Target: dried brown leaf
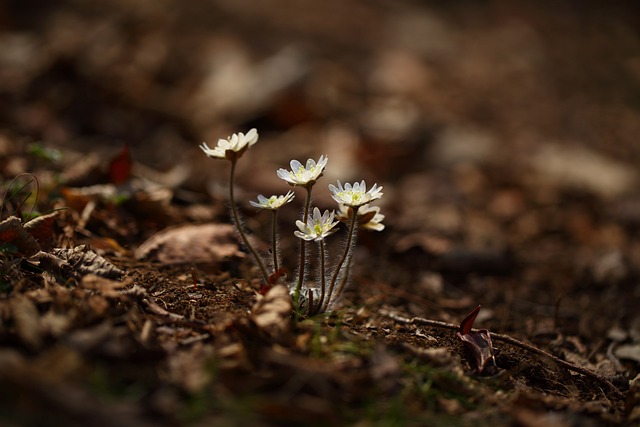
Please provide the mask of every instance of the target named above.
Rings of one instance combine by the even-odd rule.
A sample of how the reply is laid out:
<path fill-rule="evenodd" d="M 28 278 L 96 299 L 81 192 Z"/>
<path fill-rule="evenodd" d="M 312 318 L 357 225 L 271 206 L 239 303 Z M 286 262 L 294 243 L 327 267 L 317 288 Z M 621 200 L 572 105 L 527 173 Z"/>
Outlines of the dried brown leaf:
<path fill-rule="evenodd" d="M 55 221 L 59 214 L 59 210 L 51 213 L 39 216 L 31 220 L 24 224 L 24 229 L 39 243 L 42 248 L 50 248 L 53 243 L 54 225 Z"/>
<path fill-rule="evenodd" d="M 66 261 L 53 254 L 44 251 L 40 251 L 29 259 L 32 262 L 37 262 L 42 269 L 52 274 L 62 276 L 67 278 L 70 277 L 76 278 L 78 276 L 71 265 Z"/>
<path fill-rule="evenodd" d="M 14 246 L 19 255 L 27 257 L 35 255 L 40 250 L 40 246 L 36 240 L 24 227 L 20 219 L 14 216 L 11 216 L 0 222 L 0 244 L 8 244 Z"/>
<path fill-rule="evenodd" d="M 632 360 L 636 362 L 640 362 L 640 343 L 634 343 L 632 344 L 627 344 L 621 345 L 615 348 L 614 352 L 615 356 L 621 359 Z"/>
<path fill-rule="evenodd" d="M 232 258 L 241 258 L 245 256 L 240 250 L 235 235 L 235 229 L 229 224 L 205 224 L 203 225 L 184 225 L 160 231 L 139 246 L 135 253 L 136 258 L 152 260 L 167 264 L 202 263 L 219 263 Z"/>
<path fill-rule="evenodd" d="M 65 200 L 65 204 L 72 209 L 81 212 L 89 202 L 100 200 L 112 200 L 117 194 L 117 188 L 111 184 L 102 184 L 78 188 L 65 187 L 60 190 Z"/>
<path fill-rule="evenodd" d="M 72 266 L 78 274 L 83 275 L 92 274 L 106 278 L 117 279 L 121 278 L 125 273 L 110 262 L 101 256 L 91 250 L 84 245 L 80 245 L 72 249 L 65 249 L 57 248 L 52 250 L 52 253 Z"/>
<path fill-rule="evenodd" d="M 269 290 L 265 295 L 260 297 L 252 309 L 252 320 L 261 331 L 274 338 L 279 338 L 284 336 L 290 329 L 290 325 L 291 313 L 293 308 L 290 295 L 286 286 L 282 285 L 276 285 Z"/>

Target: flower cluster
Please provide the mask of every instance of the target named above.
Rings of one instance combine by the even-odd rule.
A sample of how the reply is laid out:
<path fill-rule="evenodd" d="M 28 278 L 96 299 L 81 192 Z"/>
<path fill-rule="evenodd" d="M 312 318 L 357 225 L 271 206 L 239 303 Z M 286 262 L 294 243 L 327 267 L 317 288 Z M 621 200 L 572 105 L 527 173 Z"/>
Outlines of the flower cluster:
<path fill-rule="evenodd" d="M 343 184 L 339 181 L 328 186 L 332 197 L 338 204 L 338 212 L 326 210 L 322 214 L 318 207 L 311 208 L 311 198 L 313 187 L 323 175 L 329 159 L 323 155 L 317 160 L 308 159 L 304 165 L 298 160 L 290 161 L 290 170 L 281 168 L 275 173 L 290 186 L 303 188 L 307 191 L 302 218 L 295 223 L 297 229 L 293 234 L 300 239 L 300 255 L 297 280 L 289 285 L 297 310 L 305 309 L 311 314 L 327 311 L 338 299 L 347 285 L 358 228 L 377 231 L 381 231 L 386 227 L 381 223 L 384 219 L 379 207 L 369 204 L 383 196 L 382 187 L 375 184 L 368 190 L 365 181 Z M 282 276 L 279 266 L 279 258 L 277 224 L 277 211 L 294 199 L 294 192 L 290 190 L 284 195 L 273 195 L 267 198 L 261 194 L 257 196 L 257 201 L 248 202 L 254 207 L 272 212 L 272 261 L 273 273 L 269 274 L 265 262 L 249 241 L 242 226 L 234 197 L 233 182 L 236 161 L 259 139 L 256 129 L 251 129 L 246 135 L 239 133 L 224 139 L 219 139 L 217 145 L 212 149 L 204 142 L 200 147 L 208 157 L 230 160 L 232 164 L 229 189 L 232 217 L 244 244 L 252 254 L 267 284 L 272 284 Z M 346 238 L 341 256 L 332 268 L 326 268 L 326 257 L 325 239 L 337 231 L 337 226 L 341 221 L 347 224 Z M 306 284 L 306 270 L 307 242 L 316 242 L 318 246 L 318 262 L 314 264 L 317 271 L 317 280 L 315 284 Z"/>

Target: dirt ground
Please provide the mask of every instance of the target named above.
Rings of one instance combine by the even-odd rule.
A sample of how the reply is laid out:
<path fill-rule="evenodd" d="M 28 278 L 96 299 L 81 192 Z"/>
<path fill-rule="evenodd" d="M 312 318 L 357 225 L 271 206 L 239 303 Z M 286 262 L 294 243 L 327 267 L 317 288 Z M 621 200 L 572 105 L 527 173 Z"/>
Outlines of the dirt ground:
<path fill-rule="evenodd" d="M 194 426 L 345 425 L 368 426 L 628 426 L 640 424 L 640 9 L 630 2 L 463 1 L 459 2 L 304 0 L 222 1 L 71 1 L 13 0 L 0 4 L 0 165 L 3 198 L 0 222 L 0 424 L 8 426 Z M 349 288 L 330 312 L 311 316 L 293 315 L 288 294 L 268 288 L 230 223 L 228 192 L 229 162 L 207 158 L 197 145 L 256 127 L 261 137 L 238 161 L 235 189 L 244 223 L 260 253 L 269 260 L 271 216 L 248 205 L 258 195 L 283 194 L 291 188 L 275 175 L 293 159 L 328 157 L 327 171 L 314 188 L 313 206 L 335 210 L 327 184 L 365 180 L 383 186 L 384 231 L 359 230 Z M 289 283 L 295 280 L 300 241 L 292 235 L 303 208 L 304 190 L 295 187 L 296 199 L 279 212 L 281 255 Z M 463 319 L 481 304 L 474 327 L 490 330 L 494 361 L 480 372 L 472 351 L 456 333 Z M 328 240 L 330 264 L 338 259 L 346 228 Z M 311 284 L 317 264 L 313 244 L 308 257 Z"/>

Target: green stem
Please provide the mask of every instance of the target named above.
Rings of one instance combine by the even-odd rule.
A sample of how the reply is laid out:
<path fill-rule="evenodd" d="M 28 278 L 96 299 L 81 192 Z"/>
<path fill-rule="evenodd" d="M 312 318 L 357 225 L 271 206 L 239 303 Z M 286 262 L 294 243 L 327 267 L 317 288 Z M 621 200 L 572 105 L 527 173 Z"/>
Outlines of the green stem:
<path fill-rule="evenodd" d="M 232 215 L 235 222 L 236 228 L 241 237 L 243 243 L 249 250 L 253 256 L 261 271 L 265 281 L 265 285 L 269 283 L 269 276 L 262 260 L 256 251 L 250 243 L 244 232 L 240 220 L 235 201 L 234 192 L 234 177 L 236 164 L 237 160 L 235 159 L 231 161 L 230 181 L 229 192 Z"/>
<path fill-rule="evenodd" d="M 340 272 L 345 261 L 349 256 L 352 245 L 352 241 L 354 237 L 357 221 L 358 207 L 354 207 L 352 220 L 350 224 L 344 251 L 335 269 L 331 279 L 329 291 L 328 296 L 325 307 L 325 310 L 328 309 L 330 303 L 334 297 L 334 291 L 336 281 Z M 341 284 L 339 291 L 343 289 L 343 284 Z M 336 292 L 335 295 L 339 295 L 339 292 Z"/>
<path fill-rule="evenodd" d="M 301 239 L 300 251 L 299 270 L 298 278 L 294 294 L 294 302 L 296 306 L 298 305 L 300 292 L 303 284 L 305 272 L 306 241 L 303 239 Z M 306 186 L 307 194 L 303 216 L 303 223 L 307 224 L 311 200 L 312 186 Z"/>

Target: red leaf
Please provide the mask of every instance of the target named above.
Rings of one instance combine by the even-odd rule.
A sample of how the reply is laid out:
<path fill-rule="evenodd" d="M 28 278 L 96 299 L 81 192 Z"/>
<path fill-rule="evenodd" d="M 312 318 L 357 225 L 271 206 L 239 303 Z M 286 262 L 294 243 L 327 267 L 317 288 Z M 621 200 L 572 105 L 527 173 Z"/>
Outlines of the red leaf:
<path fill-rule="evenodd" d="M 474 322 L 482 306 L 478 305 L 475 309 L 464 318 L 460 325 L 459 332 L 456 333 L 457 337 L 462 340 L 474 357 L 477 369 L 480 373 L 485 372 L 493 376 L 497 371 L 497 367 L 494 356 L 491 338 L 489 331 L 484 329 L 474 332 L 472 332 Z"/>
<path fill-rule="evenodd" d="M 474 357 L 478 372 L 482 373 L 483 371 L 491 375 L 496 374 L 497 367 L 493 350 L 492 343 L 489 331 L 485 329 L 483 329 L 476 332 L 465 334 L 457 333 L 458 338 L 462 340 Z"/>
<path fill-rule="evenodd" d="M 19 218 L 12 216 L 0 222 L 0 245 L 5 244 L 11 244 L 20 255 L 28 257 L 34 255 L 40 251 L 40 247 L 37 241 L 24 228 Z"/>
<path fill-rule="evenodd" d="M 126 182 L 131 177 L 132 159 L 128 145 L 125 144 L 122 148 L 118 155 L 111 160 L 109 168 L 109 174 L 111 183 L 116 184 L 120 184 Z"/>
<path fill-rule="evenodd" d="M 478 305 L 475 309 L 464 318 L 460 325 L 460 329 L 459 330 L 461 334 L 469 334 L 473 328 L 473 324 L 481 308 L 481 305 Z"/>
<path fill-rule="evenodd" d="M 281 277 L 286 277 L 288 272 L 287 269 L 283 268 L 279 268 L 279 269 L 268 277 L 269 286 L 270 285 L 275 285 Z"/>

